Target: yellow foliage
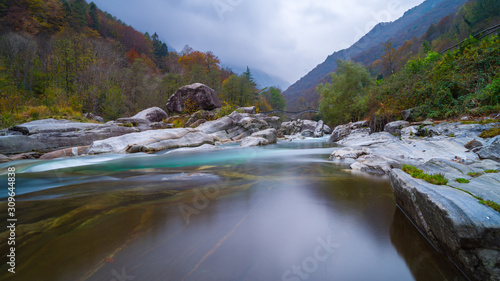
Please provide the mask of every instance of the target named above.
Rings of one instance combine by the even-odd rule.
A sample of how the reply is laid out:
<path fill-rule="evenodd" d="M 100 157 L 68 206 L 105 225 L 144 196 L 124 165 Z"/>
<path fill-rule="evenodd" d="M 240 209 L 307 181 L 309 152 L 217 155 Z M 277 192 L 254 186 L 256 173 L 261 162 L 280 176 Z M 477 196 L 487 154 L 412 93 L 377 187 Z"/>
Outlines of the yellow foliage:
<path fill-rule="evenodd" d="M 192 114 L 199 110 L 199 106 L 196 101 L 192 100 L 188 98 L 184 103 L 185 104 L 185 108 L 184 112 L 188 114 Z"/>

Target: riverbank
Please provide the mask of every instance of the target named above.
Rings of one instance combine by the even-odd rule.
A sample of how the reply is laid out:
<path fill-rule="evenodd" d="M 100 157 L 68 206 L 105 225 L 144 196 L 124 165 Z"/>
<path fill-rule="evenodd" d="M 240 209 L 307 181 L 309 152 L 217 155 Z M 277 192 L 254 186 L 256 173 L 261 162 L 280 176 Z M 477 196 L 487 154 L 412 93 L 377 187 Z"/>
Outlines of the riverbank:
<path fill-rule="evenodd" d="M 366 121 L 337 126 L 328 141 L 344 147 L 333 152 L 330 158 L 333 162 L 349 165 L 354 173 L 366 173 L 389 176 L 398 206 L 436 248 L 440 250 L 473 280 L 500 280 L 500 215 L 498 206 L 500 201 L 500 136 L 482 139 L 483 132 L 500 127 L 500 120 L 476 122 L 435 123 L 430 121 L 412 124 L 402 121 L 387 124 L 383 132 L 371 133 Z M 411 165 L 430 175 L 439 173 L 447 180 L 447 185 L 434 185 L 423 180 L 414 178 L 400 169 L 405 165 Z"/>
<path fill-rule="evenodd" d="M 317 122 L 305 120 L 281 122 L 280 118 L 256 114 L 253 108 L 241 109 L 219 119 L 208 121 L 210 113 L 198 112 L 188 117 L 193 125 L 186 128 L 172 128 L 171 124 L 161 121 L 164 117 L 158 109 L 152 108 L 133 116 L 104 124 L 70 122 L 65 120 L 40 120 L 16 126 L 4 132 L 0 140 L 0 151 L 22 153 L 8 157 L 5 161 L 38 158 L 45 160 L 65 157 L 104 154 L 156 153 L 164 150 L 181 149 L 177 152 L 216 150 L 219 145 L 225 144 L 246 147 L 274 144 L 279 139 L 291 141 L 308 137 L 318 137 L 332 133 L 327 142 L 339 145 L 329 157 L 332 162 L 350 166 L 353 173 L 366 173 L 387 176 L 391 181 L 397 205 L 406 214 L 433 245 L 441 251 L 472 279 L 483 280 L 499 278 L 499 261 L 500 214 L 493 209 L 500 201 L 500 192 L 498 188 L 500 181 L 499 145 L 500 137 L 480 138 L 481 133 L 499 126 L 499 121 L 453 123 L 437 122 L 408 123 L 400 121 L 386 124 L 384 132 L 371 133 L 367 122 L 352 123 L 336 127 L 333 131 L 321 121 Z M 444 186 L 436 186 L 414 178 L 400 170 L 405 165 L 412 165 L 429 174 L 441 173 L 449 182 Z"/>
<path fill-rule="evenodd" d="M 194 148 L 173 149 L 156 153 L 115 153 L 46 160 L 26 160 L 2 164 L 2 167 L 16 165 L 16 199 L 19 203 L 17 240 L 25 242 L 19 245 L 15 280 L 109 280 L 116 277 L 111 273 L 124 271 L 139 280 L 202 280 L 210 276 L 217 280 L 291 280 L 301 277 L 292 271 L 298 267 L 313 280 L 377 279 L 411 281 L 466 280 L 458 270 L 426 241 L 397 208 L 389 182 L 375 177 L 361 177 L 344 172 L 344 166 L 333 165 L 327 158 L 337 145 L 325 143 L 326 137 L 291 141 L 281 140 L 275 145 L 250 147 L 227 143 L 213 150 L 198 150 Z M 0 266 L 0 279 L 12 277 Z M 317 246 L 326 245 L 315 253 Z M 0 253 L 6 249 L 0 246 Z"/>
<path fill-rule="evenodd" d="M 235 143 L 243 147 L 275 144 L 278 138 L 284 138 L 284 133 L 291 134 L 297 134 L 303 137 L 320 137 L 332 130 L 321 121 L 317 122 L 307 120 L 282 123 L 280 117 L 257 114 L 254 106 L 249 108 L 241 108 L 228 115 L 217 118 L 219 114 L 218 110 L 211 111 L 201 110 L 191 115 L 168 117 L 166 113 L 159 108 L 153 108 L 147 109 L 129 118 L 123 118 L 105 123 L 82 123 L 65 120 L 48 119 L 34 121 L 14 126 L 0 132 L 0 161 L 9 161 L 27 159 L 53 159 L 57 158 L 108 153 L 136 153 L 140 152 L 151 153 L 175 148 L 204 147 L 227 143 Z M 176 127 L 174 123 L 183 118 L 185 127 Z"/>

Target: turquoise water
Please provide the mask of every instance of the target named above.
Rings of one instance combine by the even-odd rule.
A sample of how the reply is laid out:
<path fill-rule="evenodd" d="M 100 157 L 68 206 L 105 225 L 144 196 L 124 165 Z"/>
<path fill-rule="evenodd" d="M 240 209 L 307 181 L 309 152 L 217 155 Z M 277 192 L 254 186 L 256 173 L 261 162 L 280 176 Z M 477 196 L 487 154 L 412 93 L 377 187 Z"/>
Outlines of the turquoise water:
<path fill-rule="evenodd" d="M 16 274 L 7 273 L 7 266 L 1 267 L 1 280 L 310 280 L 465 280 L 459 271 L 424 239 L 396 206 L 389 183 L 386 179 L 355 176 L 327 160 L 334 148 L 325 143 L 325 139 L 310 139 L 302 141 L 284 142 L 272 146 L 243 149 L 228 145 L 217 151 L 195 152 L 163 152 L 152 155 L 143 154 L 94 156 L 46 161 L 34 160 L 3 164 L 0 169 L 3 173 L 11 164 L 17 168 L 17 253 Z M 7 245 L 1 245 L 0 251 L 7 254 Z M 4 222 L 7 218 L 4 211 L 0 218 Z M 6 210 L 5 197 L 0 205 Z M 0 180 L 7 181 L 5 173 Z"/>

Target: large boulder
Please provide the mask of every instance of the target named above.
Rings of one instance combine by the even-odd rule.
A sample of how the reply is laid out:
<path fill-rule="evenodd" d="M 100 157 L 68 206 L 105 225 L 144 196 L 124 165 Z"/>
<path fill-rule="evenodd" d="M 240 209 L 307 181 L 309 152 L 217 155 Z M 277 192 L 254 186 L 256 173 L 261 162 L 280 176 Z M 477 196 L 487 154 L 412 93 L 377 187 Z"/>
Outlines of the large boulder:
<path fill-rule="evenodd" d="M 351 132 L 352 131 L 351 128 L 352 123 L 351 123 L 344 125 L 340 125 L 336 127 L 335 128 L 332 133 L 328 141 L 329 142 L 333 143 L 343 139 L 344 138 L 348 136 Z"/>
<path fill-rule="evenodd" d="M 242 140 L 241 146 L 244 147 L 256 146 L 273 144 L 277 142 L 277 130 L 273 128 L 265 130 L 254 133 L 250 136 Z"/>
<path fill-rule="evenodd" d="M 107 124 L 83 123 L 74 122 L 66 120 L 46 119 L 29 122 L 15 126 L 7 131 L 7 135 L 0 137 L 0 153 L 11 155 L 14 154 L 36 151 L 41 152 L 47 152 L 70 147 L 87 146 L 91 144 L 95 141 L 126 134 L 136 131 L 136 128 L 132 127 L 119 126 L 113 123 Z"/>
<path fill-rule="evenodd" d="M 86 113 L 82 115 L 84 116 L 84 117 L 90 120 L 92 120 L 96 121 L 100 123 L 104 123 L 104 119 L 103 118 L 92 113 Z"/>
<path fill-rule="evenodd" d="M 405 121 L 394 121 L 396 122 L 391 122 L 385 125 L 384 130 L 384 131 L 397 136 L 401 135 L 401 130 L 404 128 L 409 126 L 410 124 L 409 122 Z"/>
<path fill-rule="evenodd" d="M 215 138 L 205 133 L 189 128 L 183 128 L 179 129 L 169 129 L 149 131 L 128 134 L 99 141 L 93 142 L 88 151 L 89 154 L 112 153 L 122 153 L 126 152 L 130 153 L 143 152 L 152 152 L 169 149 L 184 147 L 197 147 L 206 144 L 214 144 Z"/>
<path fill-rule="evenodd" d="M 318 120 L 316 127 L 314 131 L 314 137 L 318 138 L 323 136 L 325 133 L 323 127 L 324 129 L 324 123 L 321 119 L 319 122 Z"/>
<path fill-rule="evenodd" d="M 481 159 L 489 159 L 493 160 L 500 161 L 500 136 L 498 136 L 490 140 L 482 147 L 478 150 L 476 152 Z"/>
<path fill-rule="evenodd" d="M 161 122 L 168 117 L 167 113 L 165 111 L 158 107 L 153 107 L 144 110 L 138 113 L 131 118 L 138 119 L 142 119 L 147 120 L 150 122 Z"/>
<path fill-rule="evenodd" d="M 198 130 L 203 132 L 209 134 L 217 132 L 224 130 L 228 130 L 234 127 L 234 121 L 231 117 L 227 116 L 221 118 L 214 121 L 208 122 L 205 123 L 197 127 Z"/>
<path fill-rule="evenodd" d="M 203 84 L 199 83 L 193 84 L 181 87 L 168 101 L 166 106 L 168 111 L 182 113 L 187 107 L 188 100 L 200 109 L 211 110 L 222 107 L 222 105 L 217 94 L 215 90 Z"/>
<path fill-rule="evenodd" d="M 301 131 L 309 131 L 314 132 L 316 128 L 317 124 L 317 122 L 310 120 L 303 120 L 302 122 L 302 126 Z"/>
<path fill-rule="evenodd" d="M 297 133 L 300 133 L 301 129 L 301 124 L 297 124 L 297 121 L 291 121 L 287 122 L 283 122 L 280 129 L 281 129 L 284 135 L 293 135 Z"/>
<path fill-rule="evenodd" d="M 390 179 L 397 204 L 432 244 L 447 256 L 473 280 L 500 280 L 500 268 L 498 264 L 500 256 L 500 214 L 493 209 L 479 203 L 477 199 L 465 192 L 448 186 L 438 186 L 416 179 L 399 169 L 393 169 L 390 174 Z M 461 189 L 472 184 L 462 184 Z"/>
<path fill-rule="evenodd" d="M 265 117 L 264 120 L 268 123 L 269 127 L 274 128 L 274 129 L 279 130 L 281 128 L 282 124 L 281 118 L 276 116 L 272 116 L 268 117 Z"/>

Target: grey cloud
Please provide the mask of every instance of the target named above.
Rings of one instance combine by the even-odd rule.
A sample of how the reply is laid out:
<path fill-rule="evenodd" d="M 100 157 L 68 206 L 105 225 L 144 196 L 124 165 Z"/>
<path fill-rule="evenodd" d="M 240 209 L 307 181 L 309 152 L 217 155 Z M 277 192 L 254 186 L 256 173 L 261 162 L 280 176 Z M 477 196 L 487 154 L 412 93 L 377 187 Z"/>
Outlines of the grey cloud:
<path fill-rule="evenodd" d="M 355 42 L 361 29 L 365 33 L 368 24 L 377 20 L 377 15 L 381 15 L 396 3 L 402 8 L 400 14 L 391 14 L 391 20 L 395 20 L 406 10 L 424 1 L 422 0 L 356 0 L 352 1 L 338 0 L 185 0 L 178 1 L 169 0 L 92 0 L 101 8 L 143 32 L 157 32 L 162 39 L 180 51 L 186 44 L 198 50 L 214 52 L 225 65 L 248 66 L 280 77 L 293 83 L 322 61 L 330 54 Z M 225 9 L 221 10 L 213 3 L 222 4 Z"/>

